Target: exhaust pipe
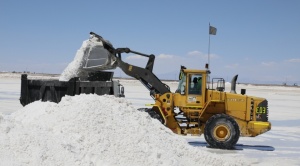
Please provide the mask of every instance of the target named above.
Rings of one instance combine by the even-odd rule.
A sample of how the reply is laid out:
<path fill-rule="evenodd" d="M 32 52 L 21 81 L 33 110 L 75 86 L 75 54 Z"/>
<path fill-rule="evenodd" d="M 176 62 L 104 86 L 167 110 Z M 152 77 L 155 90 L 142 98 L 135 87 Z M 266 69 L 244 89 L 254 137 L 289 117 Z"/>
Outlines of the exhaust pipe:
<path fill-rule="evenodd" d="M 238 76 L 239 75 L 236 75 L 232 78 L 231 83 L 231 89 L 230 93 L 232 93 L 236 94 L 236 83 Z"/>

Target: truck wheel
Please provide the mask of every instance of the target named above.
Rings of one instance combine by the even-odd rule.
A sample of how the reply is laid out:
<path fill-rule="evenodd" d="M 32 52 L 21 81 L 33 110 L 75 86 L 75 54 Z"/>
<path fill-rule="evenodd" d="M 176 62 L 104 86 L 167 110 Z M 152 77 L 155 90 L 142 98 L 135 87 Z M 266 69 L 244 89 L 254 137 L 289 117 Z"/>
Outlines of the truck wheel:
<path fill-rule="evenodd" d="M 227 149 L 232 149 L 238 141 L 238 140 L 240 136 L 240 132 L 239 127 L 236 121 L 231 117 L 225 114 L 217 114 L 213 116 L 206 122 L 206 123 L 204 131 L 204 136 L 206 141 L 212 148 Z"/>

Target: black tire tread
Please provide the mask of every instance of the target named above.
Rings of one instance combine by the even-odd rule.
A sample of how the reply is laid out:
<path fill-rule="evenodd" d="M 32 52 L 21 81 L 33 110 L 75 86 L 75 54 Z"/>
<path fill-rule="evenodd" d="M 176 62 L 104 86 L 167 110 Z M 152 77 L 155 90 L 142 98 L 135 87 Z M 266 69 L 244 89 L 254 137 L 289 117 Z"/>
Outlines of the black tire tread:
<path fill-rule="evenodd" d="M 240 131 L 239 127 L 237 123 L 233 118 L 228 115 L 224 114 L 215 114 L 217 115 L 213 115 L 211 118 L 210 117 L 206 123 L 204 130 L 204 136 L 206 141 L 212 148 L 227 149 L 233 149 L 236 143 L 237 143 L 240 136 Z M 231 130 L 234 130 L 230 132 L 232 133 L 231 137 L 228 140 L 221 142 L 217 140 L 214 139 L 211 132 L 215 125 L 218 121 L 222 121 L 228 123 Z"/>

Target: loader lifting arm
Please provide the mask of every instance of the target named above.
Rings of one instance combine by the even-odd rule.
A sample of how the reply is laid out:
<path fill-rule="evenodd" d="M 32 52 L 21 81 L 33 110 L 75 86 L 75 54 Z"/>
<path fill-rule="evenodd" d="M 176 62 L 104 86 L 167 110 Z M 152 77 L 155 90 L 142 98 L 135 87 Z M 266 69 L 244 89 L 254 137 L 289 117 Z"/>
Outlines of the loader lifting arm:
<path fill-rule="evenodd" d="M 155 57 L 154 55 L 148 55 L 133 51 L 132 51 L 128 48 L 119 48 L 115 50 L 115 51 L 117 59 L 117 66 L 123 70 L 123 72 L 132 77 L 138 80 L 150 91 L 150 95 L 153 97 L 157 94 L 161 94 L 161 95 L 165 93 L 170 92 L 170 87 L 165 84 L 152 72 L 154 63 Z M 143 68 L 129 64 L 123 61 L 121 57 L 121 53 L 125 53 L 133 53 L 139 55 L 144 56 L 149 58 L 147 64 L 145 68 Z"/>
<path fill-rule="evenodd" d="M 104 43 L 103 45 L 105 49 L 106 49 L 114 55 L 116 59 L 117 67 L 119 67 L 126 74 L 140 81 L 150 92 L 150 95 L 153 99 L 155 96 L 155 94 L 164 94 L 170 92 L 170 90 L 169 86 L 165 84 L 152 72 L 154 64 L 155 57 L 153 54 L 149 55 L 138 52 L 131 50 L 128 48 L 119 48 L 115 49 L 112 45 L 108 43 L 100 36 L 92 32 L 90 34 L 95 36 L 96 37 Z M 131 53 L 146 57 L 148 58 L 148 61 L 146 67 L 144 68 L 129 64 L 123 61 L 121 54 L 123 53 Z"/>

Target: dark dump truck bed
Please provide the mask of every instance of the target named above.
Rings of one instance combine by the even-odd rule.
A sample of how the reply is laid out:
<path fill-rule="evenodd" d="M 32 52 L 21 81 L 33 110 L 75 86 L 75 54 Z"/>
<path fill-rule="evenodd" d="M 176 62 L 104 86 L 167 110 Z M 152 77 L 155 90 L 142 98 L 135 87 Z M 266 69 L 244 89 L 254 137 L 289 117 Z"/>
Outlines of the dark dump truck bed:
<path fill-rule="evenodd" d="M 124 87 L 117 81 L 112 81 L 113 72 L 101 72 L 95 73 L 89 75 L 88 80 L 84 81 L 80 81 L 78 77 L 73 78 L 68 81 L 50 80 L 46 80 L 28 79 L 26 74 L 21 75 L 21 86 L 20 103 L 24 106 L 35 101 L 41 100 L 42 101 L 60 102 L 63 96 L 67 95 L 71 96 L 78 95 L 83 93 L 85 94 L 110 95 L 114 95 L 117 97 L 124 97 Z"/>

